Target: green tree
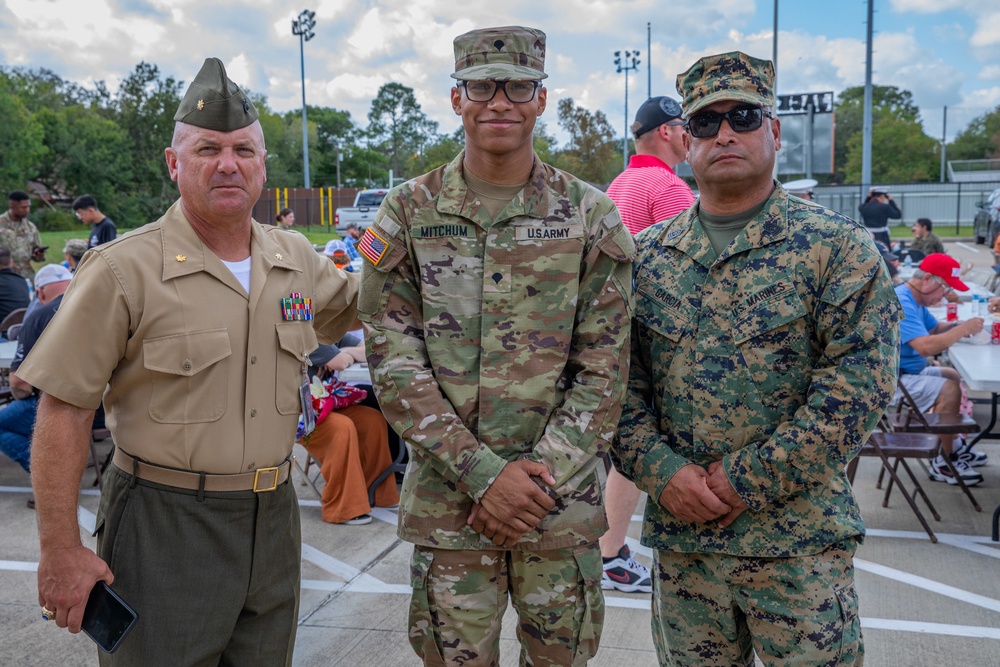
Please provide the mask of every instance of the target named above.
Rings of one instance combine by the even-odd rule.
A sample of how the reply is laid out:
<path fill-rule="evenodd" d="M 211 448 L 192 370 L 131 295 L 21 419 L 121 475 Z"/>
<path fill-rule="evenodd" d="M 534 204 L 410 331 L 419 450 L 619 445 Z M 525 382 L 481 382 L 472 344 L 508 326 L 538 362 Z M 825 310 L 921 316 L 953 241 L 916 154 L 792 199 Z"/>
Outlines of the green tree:
<path fill-rule="evenodd" d="M 925 182 L 935 180 L 940 176 L 940 146 L 938 142 L 925 134 L 919 121 L 883 115 L 873 124 L 872 151 L 872 182 L 894 183 L 907 182 Z M 846 152 L 845 177 L 847 182 L 861 183 L 862 143 L 862 134 L 858 133 L 849 139 Z"/>
<path fill-rule="evenodd" d="M 849 146 L 855 136 L 863 137 L 864 86 L 849 87 L 839 94 L 835 107 L 835 118 L 836 124 L 834 154 L 834 181 L 850 182 L 846 172 Z M 872 86 L 873 148 L 873 179 L 877 179 L 874 168 L 875 156 L 883 150 L 875 143 L 875 128 L 883 117 L 887 117 L 919 123 L 919 108 L 914 104 L 911 92 L 892 86 Z M 896 154 L 893 158 L 898 160 L 900 156 Z"/>
<path fill-rule="evenodd" d="M 542 161 L 548 164 L 554 164 L 556 157 L 556 152 L 557 142 L 555 137 L 547 133 L 547 129 L 545 124 L 541 120 L 537 121 L 533 130 L 533 149 Z"/>
<path fill-rule="evenodd" d="M 45 150 L 43 142 L 44 130 L 27 107 L 15 93 L 5 73 L 0 71 L 0 142 L 0 192 L 8 192 L 15 189 L 24 189 L 29 178 L 37 172 L 38 164 L 44 158 Z"/>
<path fill-rule="evenodd" d="M 433 144 L 437 129 L 437 123 L 428 119 L 417 102 L 412 89 L 399 83 L 391 82 L 381 86 L 368 114 L 368 133 L 374 143 L 389 159 L 389 163 L 396 176 L 414 176 L 418 173 L 405 174 L 406 157 L 414 153 L 421 154 L 427 145 Z"/>
<path fill-rule="evenodd" d="M 91 109 L 76 104 L 58 109 L 41 109 L 36 115 L 44 130 L 44 142 L 47 150 L 36 178 L 50 191 L 71 196 L 88 192 L 96 198 L 102 210 L 118 221 L 135 220 L 141 214 L 129 192 L 132 176 L 133 157 L 128 136 L 117 124 Z"/>
<path fill-rule="evenodd" d="M 994 109 L 976 118 L 963 130 L 956 137 L 954 142 L 948 146 L 947 157 L 951 159 L 975 159 L 996 158 L 1000 157 L 1000 105 Z"/>
<path fill-rule="evenodd" d="M 566 145 L 556 156 L 555 165 L 590 183 L 599 184 L 607 184 L 621 171 L 614 131 L 603 112 L 597 111 L 592 113 L 582 107 L 576 106 L 572 98 L 564 98 L 558 102 L 558 121 L 563 130 L 569 134 L 569 140 Z"/>
<path fill-rule="evenodd" d="M 164 159 L 164 149 L 171 144 L 174 127 L 173 116 L 180 102 L 183 83 L 171 77 L 162 78 L 157 65 L 141 62 L 122 82 L 112 103 L 115 120 L 128 137 L 133 155 L 132 177 L 129 190 L 138 219 L 127 220 L 129 224 L 142 224 L 159 216 L 179 196 L 175 184 L 170 180 Z"/>

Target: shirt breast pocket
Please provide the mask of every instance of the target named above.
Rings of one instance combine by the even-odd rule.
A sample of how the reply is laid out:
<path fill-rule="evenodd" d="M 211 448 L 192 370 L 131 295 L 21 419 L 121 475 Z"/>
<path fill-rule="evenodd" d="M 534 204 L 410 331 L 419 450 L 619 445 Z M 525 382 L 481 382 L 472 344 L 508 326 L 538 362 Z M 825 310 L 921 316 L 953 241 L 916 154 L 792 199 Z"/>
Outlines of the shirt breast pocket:
<path fill-rule="evenodd" d="M 283 415 L 299 414 L 300 409 L 299 388 L 301 384 L 303 365 L 308 365 L 308 356 L 318 345 L 317 337 L 310 322 L 277 322 L 276 329 L 278 344 L 275 375 L 276 384 L 275 391 L 276 410 Z"/>
<path fill-rule="evenodd" d="M 764 404 L 776 407 L 803 396 L 811 377 L 813 358 L 808 312 L 798 293 L 791 291 L 755 306 L 751 311 L 740 313 L 734 317 L 732 325 L 733 342 L 738 349 L 744 365 L 759 393 Z"/>
<path fill-rule="evenodd" d="M 183 424 L 217 421 L 225 414 L 227 403 L 229 360 L 231 348 L 228 330 L 222 328 L 147 339 L 143 342 L 143 363 L 151 378 L 149 416 L 158 423 Z"/>
<path fill-rule="evenodd" d="M 667 372 L 676 348 L 689 324 L 688 320 L 675 309 L 668 306 L 647 292 L 641 285 L 636 293 L 635 319 L 636 333 L 640 342 L 639 348 L 645 354 L 647 350 L 650 358 L 646 360 L 653 372 Z"/>

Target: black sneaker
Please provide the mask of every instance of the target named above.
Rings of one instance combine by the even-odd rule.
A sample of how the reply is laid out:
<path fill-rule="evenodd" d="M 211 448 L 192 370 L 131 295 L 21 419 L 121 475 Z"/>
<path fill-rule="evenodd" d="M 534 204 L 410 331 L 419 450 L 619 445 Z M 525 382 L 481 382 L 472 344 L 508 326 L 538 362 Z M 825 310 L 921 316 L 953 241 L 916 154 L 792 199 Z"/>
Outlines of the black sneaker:
<path fill-rule="evenodd" d="M 963 438 L 955 440 L 955 446 L 953 450 L 953 454 L 956 459 L 963 462 L 972 467 L 980 467 L 986 465 L 988 457 L 985 453 L 974 450 L 968 442 Z"/>
<path fill-rule="evenodd" d="M 617 556 L 609 559 L 603 559 L 604 571 L 601 584 L 602 588 L 608 590 L 614 589 L 628 593 L 638 592 L 645 593 L 651 593 L 652 589 L 650 574 L 648 568 L 634 560 L 627 545 L 623 545 Z"/>
<path fill-rule="evenodd" d="M 958 482 L 951 469 L 939 455 L 934 460 L 931 465 L 929 473 L 930 479 L 936 481 L 945 482 L 951 485 L 957 485 Z M 966 486 L 974 486 L 980 484 L 984 479 L 981 474 L 972 470 L 967 463 L 959 460 L 953 460 L 952 464 Z"/>

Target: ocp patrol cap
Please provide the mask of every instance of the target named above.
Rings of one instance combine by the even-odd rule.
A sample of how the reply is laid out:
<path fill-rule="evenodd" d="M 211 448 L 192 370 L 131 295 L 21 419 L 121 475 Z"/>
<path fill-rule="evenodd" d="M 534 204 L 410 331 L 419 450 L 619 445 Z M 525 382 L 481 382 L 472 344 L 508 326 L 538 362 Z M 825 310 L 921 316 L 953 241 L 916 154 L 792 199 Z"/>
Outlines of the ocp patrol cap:
<path fill-rule="evenodd" d="M 733 100 L 763 107 L 774 107 L 774 69 L 772 61 L 759 59 L 737 51 L 704 57 L 699 60 L 686 71 L 678 75 L 676 81 L 676 90 L 682 96 L 683 116 L 686 120 L 700 110 L 716 102 Z"/>
<path fill-rule="evenodd" d="M 454 41 L 455 71 L 450 77 L 460 80 L 540 80 L 548 77 L 544 70 L 546 34 L 540 30 L 519 26 L 506 26 L 473 30 L 456 37 Z"/>
<path fill-rule="evenodd" d="M 244 91 L 228 77 L 222 61 L 217 58 L 207 58 L 198 74 L 191 83 L 173 118 L 176 121 L 219 132 L 231 132 L 250 125 L 258 119 L 258 112 Z"/>

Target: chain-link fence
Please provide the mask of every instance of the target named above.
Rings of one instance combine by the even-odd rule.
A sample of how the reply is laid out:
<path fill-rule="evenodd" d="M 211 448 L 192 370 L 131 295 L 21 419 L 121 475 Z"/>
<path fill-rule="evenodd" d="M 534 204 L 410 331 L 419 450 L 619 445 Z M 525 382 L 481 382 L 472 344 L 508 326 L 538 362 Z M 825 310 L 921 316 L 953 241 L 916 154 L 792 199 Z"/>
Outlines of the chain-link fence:
<path fill-rule="evenodd" d="M 879 184 L 878 187 L 888 187 L 890 194 L 902 213 L 902 220 L 889 220 L 889 225 L 911 227 L 918 218 L 929 218 L 933 223 L 935 233 L 939 235 L 952 235 L 973 236 L 971 228 L 980 209 L 979 204 L 988 198 L 994 190 L 1000 188 L 1000 182 Z M 859 206 L 867 199 L 868 190 L 856 185 L 814 187 L 814 201 L 860 222 Z"/>

